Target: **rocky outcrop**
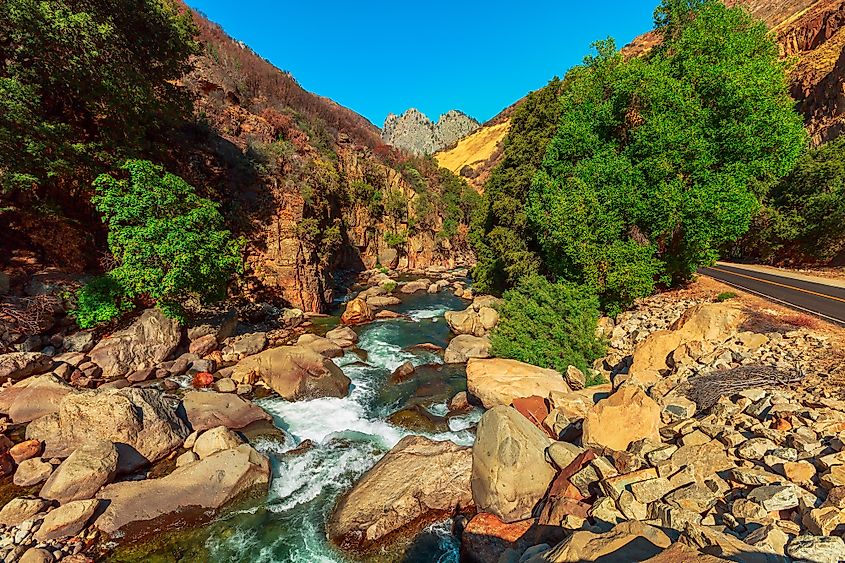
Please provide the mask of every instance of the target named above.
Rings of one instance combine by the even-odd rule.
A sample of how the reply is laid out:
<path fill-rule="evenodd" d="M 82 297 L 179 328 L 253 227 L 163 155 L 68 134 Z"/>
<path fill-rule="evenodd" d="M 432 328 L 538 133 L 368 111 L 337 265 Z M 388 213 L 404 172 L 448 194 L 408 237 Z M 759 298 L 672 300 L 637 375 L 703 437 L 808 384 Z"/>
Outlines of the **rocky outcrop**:
<path fill-rule="evenodd" d="M 618 561 L 643 561 L 657 555 L 671 544 L 670 538 L 658 528 L 634 521 L 617 524 L 612 530 L 603 534 L 598 534 L 585 530 L 576 532 L 553 549 L 529 559 L 527 563 L 571 563 L 603 561 L 607 558 Z"/>
<path fill-rule="evenodd" d="M 198 508 L 215 510 L 253 489 L 258 487 L 265 488 L 269 482 L 270 472 L 268 459 L 246 443 L 237 447 L 212 454 L 203 459 L 175 469 L 171 474 L 161 478 L 117 483 L 106 486 L 98 493 L 98 498 L 108 501 L 108 505 L 95 522 L 95 527 L 109 535 L 131 524 L 139 524 L 154 522 L 157 518 L 189 508 Z M 213 487 L 208 485 L 210 481 L 214 483 Z"/>
<path fill-rule="evenodd" d="M 531 517 L 533 510 L 543 498 L 555 473 L 554 469 L 546 462 L 545 451 L 551 440 L 512 407 L 498 406 L 484 413 L 478 425 L 475 444 L 472 451 L 472 496 L 478 509 L 493 514 L 508 523 Z"/>
<path fill-rule="evenodd" d="M 508 359 L 492 358 L 494 359 L 469 359 L 467 366 L 467 388 L 469 393 L 479 399 L 485 408 L 491 408 L 500 405 L 510 405 L 515 398 L 535 396 L 547 397 L 553 392 L 568 393 L 570 389 L 559 372 Z"/>
<path fill-rule="evenodd" d="M 244 360 L 236 365 L 231 377 L 238 382 L 251 384 L 261 379 L 282 397 L 288 400 L 294 400 L 324 397 L 344 397 L 348 394 L 351 381 L 333 362 L 311 348 L 300 346 L 283 346 L 268 350 Z"/>
<path fill-rule="evenodd" d="M 450 442 L 436 442 L 421 436 L 405 437 L 355 484 L 334 509 L 327 525 L 328 536 L 336 544 L 347 549 L 368 551 L 397 535 L 415 533 L 429 523 L 471 507 L 470 475 L 472 464 L 472 455 L 469 448 L 458 446 Z"/>
<path fill-rule="evenodd" d="M 425 155 L 432 154 L 457 142 L 480 127 L 480 123 L 459 111 L 452 110 L 440 116 L 437 123 L 432 122 L 429 118 L 416 109 L 412 108 L 399 116 L 390 113 L 384 123 L 382 136 L 385 143 L 418 155 Z"/>
<path fill-rule="evenodd" d="M 53 362 L 49 357 L 39 352 L 14 352 L 0 355 L 0 381 L 5 381 L 6 379 L 19 380 L 34 375 L 40 374 L 49 370 Z"/>
<path fill-rule="evenodd" d="M 150 388 L 125 388 L 85 392 L 67 395 L 62 401 L 57 412 L 31 422 L 26 429 L 26 438 L 42 440 L 45 444 L 44 457 L 65 457 L 84 444 L 93 440 L 113 441 L 119 453 L 119 472 L 129 472 L 162 458 L 180 446 L 188 434 L 187 426 L 176 414 L 174 406 L 166 402 L 160 391 Z"/>
<path fill-rule="evenodd" d="M 169 356 L 177 347 L 181 338 L 181 330 L 177 321 L 167 317 L 157 309 L 147 309 L 128 327 L 115 333 L 99 342 L 89 353 L 91 360 L 102 368 L 103 374 L 106 378 L 120 377 L 141 369 L 154 367 Z"/>
<path fill-rule="evenodd" d="M 495 304 L 495 300 L 489 299 L 476 298 L 473 303 L 466 309 L 462 311 L 447 311 L 445 314 L 445 319 L 453 333 L 457 335 L 463 335 L 484 336 L 497 325 L 499 318 L 498 312 L 491 306 Z"/>

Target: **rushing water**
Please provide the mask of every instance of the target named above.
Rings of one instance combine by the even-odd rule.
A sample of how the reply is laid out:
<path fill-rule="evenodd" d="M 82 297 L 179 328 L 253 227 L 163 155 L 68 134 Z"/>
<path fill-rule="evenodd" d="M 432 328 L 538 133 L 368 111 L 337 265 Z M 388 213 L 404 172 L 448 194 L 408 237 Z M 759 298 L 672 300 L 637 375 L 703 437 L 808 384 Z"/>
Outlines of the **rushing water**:
<path fill-rule="evenodd" d="M 415 432 L 386 422 L 389 415 L 409 405 L 421 407 L 440 417 L 446 415 L 446 401 L 456 392 L 465 389 L 465 373 L 461 367 L 443 365 L 439 355 L 411 347 L 428 342 L 446 347 L 450 332 L 443 318 L 445 310 L 466 308 L 465 304 L 448 292 L 434 295 L 420 294 L 409 296 L 395 309 L 409 318 L 378 321 L 358 327 L 360 354 L 350 351 L 335 361 L 353 382 L 347 398 L 325 398 L 292 403 L 273 396 L 257 403 L 273 416 L 276 426 L 285 431 L 285 440 L 258 438 L 252 445 L 271 458 L 273 477 L 266 502 L 226 514 L 208 526 L 201 537 L 191 541 L 204 541 L 204 557 L 211 561 L 292 562 L 312 563 L 355 561 L 328 544 L 325 532 L 325 522 L 337 498 L 406 434 L 423 433 L 433 438 L 469 445 L 473 440 L 472 427 L 481 414 L 476 412 L 455 418 L 447 418 L 446 423 L 425 432 Z M 406 562 L 458 563 L 458 548 L 446 522 L 428 529 L 402 559 Z M 400 383 L 390 382 L 390 373 L 407 360 L 420 367 L 410 380 Z M 315 445 L 301 453 L 285 453 L 307 439 Z"/>

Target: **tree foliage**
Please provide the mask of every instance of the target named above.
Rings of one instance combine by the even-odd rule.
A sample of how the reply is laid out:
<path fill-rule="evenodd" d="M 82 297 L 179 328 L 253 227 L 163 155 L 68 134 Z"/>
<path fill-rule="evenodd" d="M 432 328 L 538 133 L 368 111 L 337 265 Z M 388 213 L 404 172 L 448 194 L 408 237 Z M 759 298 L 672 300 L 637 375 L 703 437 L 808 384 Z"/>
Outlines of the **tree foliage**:
<path fill-rule="evenodd" d="M 788 173 L 806 144 L 806 135 L 787 92 L 785 64 L 778 59 L 778 50 L 764 23 L 754 20 L 743 8 L 728 8 L 716 0 L 664 1 L 656 13 L 656 25 L 664 40 L 648 57 L 624 60 L 611 40 L 596 43 L 597 53 L 568 74 L 561 98 L 561 120 L 530 190 L 526 207 L 530 232 L 539 245 L 543 265 L 552 276 L 595 287 L 610 313 L 653 291 L 656 282 L 670 284 L 687 279 L 701 265 L 716 259 L 718 247 L 746 233 L 764 186 Z"/>
<path fill-rule="evenodd" d="M 149 146 L 152 140 L 188 110 L 190 101 L 175 84 L 188 68 L 188 57 L 196 51 L 195 30 L 190 14 L 170 0 L 109 1 L 97 0 L 4 0 L 0 5 L 0 191 L 11 192 L 27 200 L 48 198 L 64 202 L 86 192 L 96 172 Z"/>
<path fill-rule="evenodd" d="M 584 371 L 592 366 L 593 361 L 605 354 L 605 344 L 596 336 L 597 322 L 600 316 L 598 299 L 588 287 L 565 283 L 553 283 L 538 274 L 524 278 L 515 288 L 504 292 L 504 302 L 500 309 L 500 320 L 491 337 L 492 351 L 495 356 L 513 359 L 563 372 L 570 364 Z"/>
<path fill-rule="evenodd" d="M 242 240 L 233 238 L 225 226 L 217 204 L 196 194 L 194 188 L 182 179 L 147 161 L 129 160 L 121 167 L 130 177 L 119 179 L 107 174 L 100 175 L 94 183 L 96 194 L 93 201 L 109 229 L 108 238 L 109 247 L 118 265 L 106 274 L 107 280 L 85 286 L 77 295 L 77 321 L 83 326 L 110 320 L 125 310 L 125 303 L 140 297 L 152 299 L 166 313 L 179 317 L 184 302 L 193 297 L 203 302 L 224 298 L 226 287 L 233 275 L 241 271 Z"/>

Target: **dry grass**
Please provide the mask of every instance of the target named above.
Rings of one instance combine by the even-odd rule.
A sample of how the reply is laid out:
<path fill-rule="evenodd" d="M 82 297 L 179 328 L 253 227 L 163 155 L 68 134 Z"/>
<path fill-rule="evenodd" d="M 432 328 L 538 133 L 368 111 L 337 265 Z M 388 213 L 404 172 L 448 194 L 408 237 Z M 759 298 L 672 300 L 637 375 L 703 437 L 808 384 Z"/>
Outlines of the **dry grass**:
<path fill-rule="evenodd" d="M 496 150 L 499 143 L 503 141 L 509 129 L 510 125 L 509 120 L 502 123 L 482 128 L 461 140 L 454 148 L 435 154 L 438 164 L 443 167 L 448 169 L 458 175 L 465 165 L 473 168 L 487 161 Z"/>

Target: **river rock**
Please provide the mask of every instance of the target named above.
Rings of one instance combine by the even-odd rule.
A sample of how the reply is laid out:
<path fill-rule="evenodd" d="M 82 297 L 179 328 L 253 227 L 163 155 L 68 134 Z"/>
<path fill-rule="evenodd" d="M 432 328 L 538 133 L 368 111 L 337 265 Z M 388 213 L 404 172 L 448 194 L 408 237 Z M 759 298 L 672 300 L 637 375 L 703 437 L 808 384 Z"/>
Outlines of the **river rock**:
<path fill-rule="evenodd" d="M 335 544 L 348 549 L 368 550 L 390 535 L 398 533 L 415 533 L 430 523 L 472 506 L 472 495 L 470 489 L 470 478 L 472 459 L 470 448 L 458 446 L 448 441 L 437 442 L 421 436 L 406 436 L 364 475 L 340 501 L 331 515 L 327 527 L 328 536 Z"/>
<path fill-rule="evenodd" d="M 93 499 L 74 501 L 61 506 L 49 512 L 45 517 L 39 529 L 34 535 L 37 541 L 47 541 L 75 535 L 82 531 L 99 506 L 100 501 Z"/>
<path fill-rule="evenodd" d="M 42 548 L 29 548 L 22 555 L 18 563 L 52 563 L 56 560 L 51 552 Z"/>
<path fill-rule="evenodd" d="M 376 296 L 371 296 L 366 299 L 366 303 L 369 307 L 376 308 L 382 308 L 401 304 L 401 299 L 394 296 L 390 296 L 374 295 Z M 348 324 L 361 324 L 359 323 L 345 323 Z"/>
<path fill-rule="evenodd" d="M 477 428 L 475 444 L 472 451 L 473 464 L 472 473 L 472 492 L 476 507 L 481 511 L 492 513 L 506 522 L 512 522 L 530 517 L 534 508 L 543 497 L 556 472 L 545 460 L 545 450 L 552 442 L 546 435 L 513 408 L 504 406 L 497 406 L 483 414 Z"/>
<path fill-rule="evenodd" d="M 540 541 L 535 519 L 529 519 L 510 523 L 506 523 L 494 515 L 482 512 L 477 514 L 468 522 L 461 535 L 461 557 L 460 561 L 470 563 L 484 563 L 500 561 L 512 562 L 516 559 L 500 559 L 506 551 L 517 553 L 524 553 L 526 549 Z M 554 543 L 560 541 L 560 536 Z M 562 528 L 559 535 L 562 536 Z"/>
<path fill-rule="evenodd" d="M 205 356 L 217 348 L 218 342 L 213 334 L 208 334 L 191 341 L 189 347 L 189 353 L 194 354 L 201 357 Z"/>
<path fill-rule="evenodd" d="M 257 487 L 266 488 L 270 477 L 269 460 L 246 443 L 235 448 L 217 452 L 204 459 L 177 468 L 163 478 L 121 482 L 108 485 L 101 490 L 97 497 L 110 503 L 95 523 L 96 528 L 108 534 L 112 534 L 130 523 L 152 521 L 159 517 L 191 507 L 209 509 L 218 509 L 241 495 Z"/>
<path fill-rule="evenodd" d="M 360 298 L 356 298 L 348 302 L 344 311 L 341 317 L 341 322 L 346 325 L 355 325 L 367 323 L 373 320 L 373 312 L 368 302 Z"/>
<path fill-rule="evenodd" d="M 10 500 L 0 510 L 0 525 L 11 526 L 17 526 L 24 521 L 32 518 L 47 508 L 48 503 L 42 499 L 18 497 Z"/>
<path fill-rule="evenodd" d="M 0 392 L 0 413 L 8 414 L 14 423 L 26 423 L 57 411 L 62 400 L 65 396 L 76 391 L 74 388 L 53 374 L 46 374 L 27 378 Z"/>
<path fill-rule="evenodd" d="M 87 353 L 93 348 L 96 342 L 94 331 L 88 330 L 82 330 L 64 337 L 63 342 L 63 348 L 65 352 L 76 352 Z"/>
<path fill-rule="evenodd" d="M 449 401 L 447 405 L 448 411 L 452 413 L 464 412 L 469 411 L 472 407 L 469 402 L 467 393 L 464 391 L 460 391 L 453 396 Z"/>
<path fill-rule="evenodd" d="M 584 530 L 575 531 L 569 537 L 549 551 L 528 559 L 526 563 L 572 563 L 598 561 L 643 561 L 657 555 L 672 544 L 670 538 L 659 529 L 636 521 L 629 521 L 618 524 L 608 532 L 600 534 Z"/>
<path fill-rule="evenodd" d="M 242 359 L 259 353 L 266 348 L 268 341 L 267 336 L 265 332 L 255 332 L 236 337 L 232 337 L 226 340 L 226 344 L 221 351 L 221 355 L 224 361 L 238 361 Z"/>
<path fill-rule="evenodd" d="M 447 311 L 444 316 L 446 321 L 453 333 L 457 335 L 463 335 L 484 336 L 497 325 L 499 317 L 498 312 L 493 308 L 486 306 L 479 306 L 474 303 L 466 309 L 462 311 Z"/>
<path fill-rule="evenodd" d="M 238 447 L 244 442 L 238 435 L 224 426 L 218 426 L 204 432 L 197 437 L 192 449 L 199 459 L 204 459 L 217 452 Z"/>
<path fill-rule="evenodd" d="M 348 348 L 358 341 L 358 335 L 354 330 L 346 326 L 341 326 L 326 332 L 326 338 L 327 338 L 337 345 L 343 348 Z"/>
<path fill-rule="evenodd" d="M 466 334 L 457 336 L 451 340 L 444 354 L 444 359 L 445 363 L 462 363 L 467 361 L 471 358 L 483 359 L 490 358 L 490 342 L 487 336 L 478 337 Z"/>
<path fill-rule="evenodd" d="M 297 346 L 303 346 L 308 347 L 322 355 L 328 358 L 334 358 L 343 356 L 344 353 L 342 348 L 329 339 L 313 334 L 302 334 L 297 341 Z"/>
<path fill-rule="evenodd" d="M 16 464 L 19 464 L 26 460 L 39 456 L 43 448 L 43 444 L 38 440 L 26 440 L 11 447 L 8 452 Z"/>
<path fill-rule="evenodd" d="M 125 388 L 82 392 L 68 395 L 62 400 L 58 412 L 38 419 L 30 423 L 26 430 L 26 438 L 42 440 L 45 444 L 44 457 L 65 457 L 86 443 L 97 440 L 114 441 L 119 454 L 119 473 L 130 472 L 162 458 L 180 446 L 189 432 L 186 425 L 177 415 L 174 407 L 166 402 L 161 392 L 153 388 Z"/>
<path fill-rule="evenodd" d="M 29 487 L 43 482 L 48 479 L 53 471 L 52 465 L 36 458 L 32 458 L 24 461 L 19 464 L 13 478 L 13 482 L 16 486 L 23 487 Z"/>
<path fill-rule="evenodd" d="M 424 278 L 417 280 L 411 281 L 404 284 L 399 287 L 399 291 L 404 294 L 411 294 L 415 293 L 419 291 L 426 291 L 431 284 L 430 280 Z"/>
<path fill-rule="evenodd" d="M 237 327 L 238 315 L 236 309 L 231 309 L 224 312 L 216 314 L 206 315 L 194 320 L 191 326 L 187 327 L 187 334 L 188 338 L 192 343 L 206 336 L 212 336 L 216 342 L 221 342 L 232 335 Z"/>
<path fill-rule="evenodd" d="M 202 431 L 221 425 L 231 429 L 241 429 L 256 421 L 272 419 L 263 409 L 244 399 L 231 393 L 222 393 L 210 391 L 189 391 L 183 398 L 183 404 L 187 418 L 194 431 Z"/>
<path fill-rule="evenodd" d="M 348 394 L 351 381 L 333 362 L 308 347 L 296 346 L 284 346 L 271 349 L 251 357 L 237 364 L 231 378 L 238 382 L 251 384 L 260 379 L 266 383 L 283 398 L 290 400 L 309 399 L 323 397 L 344 397 Z"/>
<path fill-rule="evenodd" d="M 53 361 L 50 357 L 38 352 L 13 352 L 0 355 L 0 381 L 4 381 L 8 378 L 15 380 L 19 380 L 33 375 L 37 375 L 48 371 L 52 365 Z"/>
<path fill-rule="evenodd" d="M 65 504 L 71 501 L 89 499 L 94 497 L 101 487 L 113 480 L 117 472 L 118 460 L 118 454 L 117 449 L 111 441 L 96 441 L 87 443 L 73 452 L 53 473 L 41 489 L 39 496 L 46 499 L 55 500 L 61 504 Z"/>
<path fill-rule="evenodd" d="M 570 389 L 559 372 L 508 359 L 494 358 L 490 359 L 469 359 L 467 366 L 467 384 L 469 393 L 478 398 L 487 409 L 500 405 L 510 405 L 514 398 L 534 396 L 548 397 L 551 392 L 569 393 Z"/>
<path fill-rule="evenodd" d="M 633 385 L 625 385 L 608 397 L 600 401 L 589 411 L 584 419 L 582 441 L 585 446 L 606 447 L 616 451 L 625 451 L 631 443 L 643 439 L 649 439 L 660 443 L 661 407 L 638 387 Z"/>
<path fill-rule="evenodd" d="M 167 317 L 157 309 L 147 309 L 128 327 L 115 333 L 99 342 L 89 353 L 90 359 L 102 369 L 105 378 L 122 377 L 130 373 L 144 368 L 153 367 L 166 359 L 176 348 L 180 342 L 181 332 L 178 321 Z"/>

